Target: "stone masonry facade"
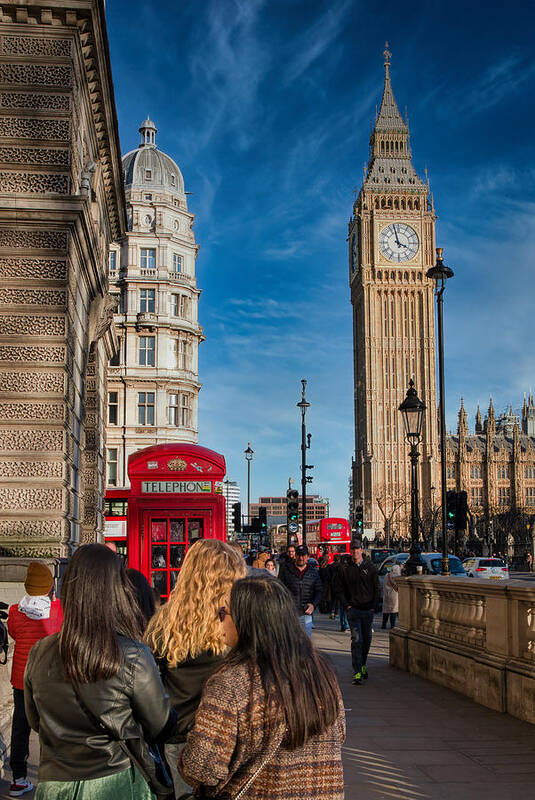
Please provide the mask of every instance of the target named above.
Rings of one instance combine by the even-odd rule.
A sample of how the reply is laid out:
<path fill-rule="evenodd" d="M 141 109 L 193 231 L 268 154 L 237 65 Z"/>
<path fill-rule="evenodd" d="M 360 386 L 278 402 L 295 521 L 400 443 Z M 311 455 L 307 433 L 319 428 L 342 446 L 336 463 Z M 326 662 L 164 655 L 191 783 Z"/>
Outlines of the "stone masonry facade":
<path fill-rule="evenodd" d="M 125 220 L 120 154 L 103 3 L 97 0 L 46 7 L 8 0 L 0 6 L 0 523 L 0 555 L 66 557 L 78 543 L 96 540 L 102 528 L 106 367 L 118 344 L 111 322 L 114 305 L 108 291 L 106 267 L 109 243 L 124 236 Z"/>

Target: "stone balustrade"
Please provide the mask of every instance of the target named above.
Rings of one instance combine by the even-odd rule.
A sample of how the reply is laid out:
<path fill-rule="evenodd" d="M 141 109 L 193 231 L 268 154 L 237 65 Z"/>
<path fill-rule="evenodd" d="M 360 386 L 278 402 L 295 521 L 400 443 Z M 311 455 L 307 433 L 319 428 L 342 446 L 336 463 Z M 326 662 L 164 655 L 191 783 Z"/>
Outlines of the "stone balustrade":
<path fill-rule="evenodd" d="M 398 584 L 400 605 L 398 626 L 390 633 L 390 664 L 421 676 L 469 696 L 478 702 L 495 710 L 506 712 L 525 720 L 535 723 L 535 583 L 510 580 L 496 581 L 435 576 L 417 576 L 400 579 Z"/>

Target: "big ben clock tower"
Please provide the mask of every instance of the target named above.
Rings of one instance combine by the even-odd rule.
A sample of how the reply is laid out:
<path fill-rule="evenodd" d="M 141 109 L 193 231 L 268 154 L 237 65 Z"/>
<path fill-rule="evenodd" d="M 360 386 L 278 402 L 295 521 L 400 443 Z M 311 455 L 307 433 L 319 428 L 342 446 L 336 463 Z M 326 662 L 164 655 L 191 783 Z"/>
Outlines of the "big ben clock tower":
<path fill-rule="evenodd" d="M 349 225 L 349 276 L 353 309 L 354 354 L 355 454 L 352 477 L 354 506 L 362 500 L 365 524 L 379 531 L 384 530 L 386 519 L 391 520 L 391 531 L 407 535 L 410 506 L 410 481 L 408 449 L 398 408 L 405 396 L 411 378 L 426 407 L 420 450 L 420 486 L 422 514 L 431 501 L 431 488 L 437 475 L 438 456 L 435 369 L 434 283 L 426 277 L 426 271 L 432 266 L 435 240 L 435 216 L 428 184 L 422 181 L 413 167 L 407 122 L 402 118 L 395 100 L 390 79 L 390 53 L 387 45 L 385 52 L 385 80 L 381 106 L 370 139 L 370 155 L 363 184 L 356 199 Z"/>

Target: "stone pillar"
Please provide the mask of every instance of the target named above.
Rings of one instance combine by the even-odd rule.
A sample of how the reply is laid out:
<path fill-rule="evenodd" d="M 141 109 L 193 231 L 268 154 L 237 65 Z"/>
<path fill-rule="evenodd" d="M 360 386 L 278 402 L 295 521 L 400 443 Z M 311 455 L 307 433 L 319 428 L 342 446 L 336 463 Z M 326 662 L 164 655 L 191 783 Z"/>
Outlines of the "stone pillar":
<path fill-rule="evenodd" d="M 105 366 L 118 341 L 110 324 L 114 310 L 108 294 L 106 269 L 109 242 L 123 236 L 125 216 L 118 135 L 102 0 L 80 4 L 58 3 L 48 9 L 19 0 L 6 0 L 0 10 L 0 550 L 0 555 L 67 557 L 78 542 L 97 539 L 101 528 L 103 449 L 103 405 L 105 397 Z"/>

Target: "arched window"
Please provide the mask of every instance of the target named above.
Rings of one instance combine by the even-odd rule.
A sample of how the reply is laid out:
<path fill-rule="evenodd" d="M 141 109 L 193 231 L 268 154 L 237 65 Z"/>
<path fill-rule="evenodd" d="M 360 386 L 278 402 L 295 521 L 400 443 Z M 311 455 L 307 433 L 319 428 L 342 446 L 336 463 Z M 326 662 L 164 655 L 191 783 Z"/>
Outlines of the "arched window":
<path fill-rule="evenodd" d="M 402 198 L 401 201 L 401 209 L 405 210 L 406 206 L 406 202 L 404 198 Z"/>
<path fill-rule="evenodd" d="M 414 205 L 415 209 L 419 209 L 420 208 L 420 204 L 419 199 L 415 199 L 415 201 Z"/>
<path fill-rule="evenodd" d="M 383 196 L 383 198 L 381 198 L 381 208 L 386 208 L 386 200 Z"/>
<path fill-rule="evenodd" d="M 392 209 L 393 202 L 391 197 L 389 197 L 388 202 L 388 208 Z"/>
<path fill-rule="evenodd" d="M 379 209 L 379 199 L 377 198 L 375 198 L 374 203 L 374 207 L 377 209 Z"/>
<path fill-rule="evenodd" d="M 412 199 L 409 198 L 407 202 L 408 208 L 412 210 L 413 206 L 412 203 Z"/>
<path fill-rule="evenodd" d="M 397 198 L 395 198 L 394 203 L 394 207 L 395 209 L 399 209 L 399 199 Z"/>

